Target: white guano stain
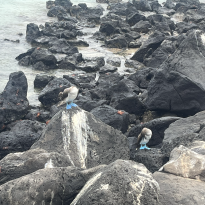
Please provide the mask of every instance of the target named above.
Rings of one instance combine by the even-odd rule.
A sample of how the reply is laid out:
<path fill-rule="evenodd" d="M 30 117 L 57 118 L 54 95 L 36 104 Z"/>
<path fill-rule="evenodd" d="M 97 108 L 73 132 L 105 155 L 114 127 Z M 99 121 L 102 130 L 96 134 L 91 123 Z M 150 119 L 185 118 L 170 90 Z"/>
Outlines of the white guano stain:
<path fill-rule="evenodd" d="M 73 166 L 82 168 L 86 168 L 87 147 L 87 143 L 88 135 L 93 135 L 89 126 L 88 126 L 86 113 L 82 110 L 71 116 L 70 117 L 69 112 L 63 111 L 62 114 L 62 133 L 63 139 L 64 149 L 71 162 Z"/>
<path fill-rule="evenodd" d="M 76 205 L 76 204 L 78 201 L 85 193 L 89 188 L 90 187 L 101 177 L 102 172 L 99 173 L 94 176 L 87 182 L 83 188 L 76 197 L 70 205 Z"/>

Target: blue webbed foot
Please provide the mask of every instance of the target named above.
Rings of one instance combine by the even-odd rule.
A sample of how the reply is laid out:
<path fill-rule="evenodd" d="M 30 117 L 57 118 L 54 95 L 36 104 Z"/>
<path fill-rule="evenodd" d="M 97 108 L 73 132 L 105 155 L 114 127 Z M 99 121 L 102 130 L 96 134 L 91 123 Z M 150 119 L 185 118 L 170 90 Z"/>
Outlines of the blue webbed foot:
<path fill-rule="evenodd" d="M 141 149 L 146 149 L 150 150 L 150 148 L 146 146 L 146 143 L 145 145 L 141 145 L 140 149 L 143 150 Z"/>
<path fill-rule="evenodd" d="M 77 107 L 77 105 L 76 104 L 72 102 L 71 105 L 73 107 Z"/>
<path fill-rule="evenodd" d="M 66 109 L 71 109 L 72 108 L 71 104 L 67 104 L 66 107 Z"/>

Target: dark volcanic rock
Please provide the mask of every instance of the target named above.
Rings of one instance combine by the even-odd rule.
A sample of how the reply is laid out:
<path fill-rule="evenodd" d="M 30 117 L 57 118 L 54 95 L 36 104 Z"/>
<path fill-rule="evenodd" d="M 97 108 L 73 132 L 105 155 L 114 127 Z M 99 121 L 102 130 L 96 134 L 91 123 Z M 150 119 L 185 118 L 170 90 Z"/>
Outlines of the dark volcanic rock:
<path fill-rule="evenodd" d="M 13 153 L 9 154 L 0 161 L 1 170 L 0 177 L 0 185 L 12 180 L 23 176 L 34 172 L 40 169 L 44 169 L 45 168 L 45 164 L 51 160 L 52 163 L 54 167 L 64 167 L 71 166 L 71 163 L 67 157 L 55 152 L 47 153 L 45 150 L 41 149 L 32 149 L 25 152 L 23 152 Z"/>
<path fill-rule="evenodd" d="M 130 28 L 133 29 L 131 30 L 141 33 L 141 32 L 144 33 L 148 33 L 152 26 L 148 21 L 144 21 L 142 20 L 140 21 Z"/>
<path fill-rule="evenodd" d="M 55 7 L 51 7 L 47 14 L 47 16 L 51 17 L 55 17 L 60 13 L 65 14 L 66 12 L 66 10 L 61 6 L 53 6 Z"/>
<path fill-rule="evenodd" d="M 27 42 L 31 43 L 32 41 L 33 40 L 39 37 L 41 34 L 37 25 L 33 23 L 31 23 L 27 25 L 26 36 L 26 38 Z"/>
<path fill-rule="evenodd" d="M 106 40 L 105 39 L 105 43 L 106 47 L 111 48 L 121 48 L 119 49 L 123 48 L 127 48 L 128 44 L 127 40 L 124 35 L 119 35 L 119 36 Z"/>
<path fill-rule="evenodd" d="M 163 142 L 162 146 L 162 150 L 169 158 L 170 153 L 174 148 L 179 146 L 180 145 L 188 146 L 192 144 L 192 142 L 196 140 L 200 140 L 205 141 L 205 137 L 204 132 L 205 134 L 205 129 L 203 128 L 205 124 L 205 111 L 202 111 L 193 116 L 187 118 L 183 118 L 174 122 L 165 130 Z"/>
<path fill-rule="evenodd" d="M 34 81 L 34 88 L 44 88 L 52 79 L 53 81 L 54 76 L 42 75 L 37 74 Z"/>
<path fill-rule="evenodd" d="M 96 166 L 100 164 L 108 164 L 118 159 L 129 159 L 129 154 L 126 137 L 119 131 L 105 124 L 96 118 L 91 114 L 77 107 L 73 108 L 69 110 L 64 109 L 58 112 L 51 120 L 45 129 L 39 141 L 35 143 L 32 147 L 32 149 L 40 148 L 45 150 L 48 152 L 58 152 L 62 154 L 67 156 L 71 161 L 74 166 L 84 168 L 88 168 Z"/>
<path fill-rule="evenodd" d="M 146 89 L 148 86 L 150 82 L 154 76 L 156 72 L 156 69 L 152 68 L 142 68 L 138 70 L 133 74 L 132 74 L 127 78 L 135 82 L 136 85 L 141 88 Z M 140 65 L 141 67 L 143 66 L 141 65 Z M 138 61 L 137 63 L 139 63 Z"/>
<path fill-rule="evenodd" d="M 147 204 L 158 205 L 158 191 L 159 187 L 155 180 L 153 180 L 151 173 L 141 164 L 132 161 L 120 160 L 116 160 L 115 162 L 110 164 L 103 169 L 98 171 L 86 184 L 71 204 L 72 205 L 76 205 L 91 204 L 95 205 L 116 204 Z"/>
<path fill-rule="evenodd" d="M 145 0 L 139 0 L 141 1 L 137 0 L 133 0 L 133 3 L 137 10 L 146 11 L 152 11 L 152 9 L 149 3 L 149 1 Z"/>
<path fill-rule="evenodd" d="M 34 109 L 36 108 L 29 110 L 28 114 L 25 116 L 25 120 L 26 119 L 34 121 L 37 121 L 45 123 L 49 120 L 50 120 L 50 112 L 39 108 Z"/>
<path fill-rule="evenodd" d="M 27 66 L 31 65 L 31 57 L 30 56 L 26 56 L 24 57 L 20 60 L 19 60 L 18 64 L 21 66 Z"/>
<path fill-rule="evenodd" d="M 146 150 L 134 149 L 132 150 L 133 147 L 131 147 L 131 151 L 130 155 L 131 159 L 132 160 L 136 162 L 141 163 L 152 173 L 159 170 L 168 160 L 168 158 L 162 153 L 160 149 L 153 148 L 150 150 Z"/>
<path fill-rule="evenodd" d="M 159 183 L 160 189 L 159 196 L 159 200 L 160 204 L 164 205 L 167 204 L 177 205 L 182 204 L 191 205 L 195 204 L 196 205 L 200 205 L 204 203 L 204 195 L 205 183 L 201 181 L 196 180 L 188 179 L 170 174 L 159 172 L 155 172 L 153 175 L 154 179 Z"/>
<path fill-rule="evenodd" d="M 108 36 L 109 36 L 114 33 L 115 30 L 118 24 L 118 22 L 116 21 L 108 21 L 110 22 L 105 22 L 101 23 L 99 31 L 106 34 Z"/>
<path fill-rule="evenodd" d="M 118 57 L 111 57 L 113 58 L 109 57 L 106 61 L 106 63 L 116 67 L 120 67 L 121 63 L 121 59 Z"/>
<path fill-rule="evenodd" d="M 23 58 L 31 55 L 35 49 L 36 48 L 32 48 L 30 49 L 25 53 L 23 53 L 16 57 L 15 59 L 19 61 L 20 60 Z"/>
<path fill-rule="evenodd" d="M 178 33 L 185 33 L 190 30 L 197 29 L 200 27 L 198 25 L 194 23 L 180 22 L 176 24 L 177 29 L 176 29 Z"/>
<path fill-rule="evenodd" d="M 55 79 L 51 80 L 41 92 L 38 98 L 41 103 L 45 106 L 50 106 L 56 103 L 61 99 L 58 98 L 58 94 L 64 90 L 66 88 L 70 87 L 71 85 L 71 83 L 67 80 L 64 78 L 53 78 Z"/>
<path fill-rule="evenodd" d="M 137 12 L 133 13 L 132 13 L 127 16 L 126 19 L 130 26 L 132 26 L 136 24 L 137 23 L 142 20 L 145 21 L 146 19 L 146 17 L 142 15 Z"/>
<path fill-rule="evenodd" d="M 43 129 L 45 126 L 45 124 L 36 121 L 24 120 L 16 123 L 16 124 L 11 127 L 11 131 L 5 131 L 0 133 L 0 140 L 1 138 L 0 145 L 0 158 L 2 158 L 7 154 L 13 152 L 21 152 L 27 150 L 39 139 Z"/>
<path fill-rule="evenodd" d="M 140 49 L 136 51 L 134 55 L 132 56 L 131 60 L 136 60 L 140 62 L 143 62 L 145 57 L 149 57 L 149 55 L 150 55 L 158 48 L 165 38 L 164 34 L 160 33 L 162 32 L 156 31 L 154 33 L 149 36 L 148 40 L 144 43 L 143 44 L 140 48 Z"/>
<path fill-rule="evenodd" d="M 133 137 L 137 138 L 138 136 L 141 132 L 144 127 L 148 128 L 152 130 L 152 137 L 148 143 L 148 146 L 153 146 L 158 145 L 163 142 L 164 136 L 164 132 L 169 126 L 172 123 L 181 118 L 177 117 L 161 117 L 163 118 L 159 118 L 155 119 L 143 124 L 137 125 L 129 130 L 128 137 Z M 135 149 L 137 148 L 135 143 Z M 134 144 L 133 145 L 134 147 Z"/>
<path fill-rule="evenodd" d="M 51 202 L 55 204 L 70 204 L 78 193 L 80 189 L 82 189 L 87 180 L 97 171 L 103 167 L 99 166 L 91 169 L 85 170 L 81 170 L 75 167 L 67 166 L 69 167 L 63 167 L 49 168 L 41 169 L 33 173 L 24 176 L 9 182 L 8 182 L 1 186 L 1 196 L 0 203 L 3 205 L 11 205 L 15 204 L 17 205 L 21 205 L 23 200 L 25 204 L 41 204 L 46 203 L 46 204 Z M 155 183 L 157 182 L 152 179 Z M 10 198 L 12 195 L 12 199 Z"/>
<path fill-rule="evenodd" d="M 99 71 L 99 73 L 103 73 L 104 74 L 109 72 L 113 72 L 112 73 L 118 70 L 118 69 L 119 68 L 108 65 L 104 65 L 106 66 L 101 67 Z"/>
<path fill-rule="evenodd" d="M 186 115 L 195 113 L 205 109 L 204 99 L 205 89 L 204 78 L 205 48 L 203 44 L 203 38 L 204 34 L 200 31 L 192 31 L 184 41 L 180 45 L 178 49 L 164 62 L 160 68 L 156 73 L 154 77 L 150 83 L 148 89 L 148 96 L 146 100 L 146 104 L 150 110 L 166 110 L 185 113 Z"/>
<path fill-rule="evenodd" d="M 125 63 L 125 67 L 134 68 L 137 70 L 138 70 L 144 67 L 144 65 L 143 64 L 139 62 L 134 60 L 126 59 Z"/>
<path fill-rule="evenodd" d="M 29 105 L 29 103 L 27 99 L 27 92 L 28 86 L 26 77 L 22 71 L 18 71 L 20 72 L 15 72 L 11 74 L 10 74 L 8 83 L 7 84 L 3 92 L 1 93 L 0 98 L 0 130 L 3 128 L 5 123 L 9 123 L 16 120 L 20 119 L 26 115 Z"/>
<path fill-rule="evenodd" d="M 107 105 L 103 105 L 93 109 L 91 112 L 95 117 L 99 119 L 106 124 L 110 125 L 111 126 L 116 129 L 120 130 L 124 133 L 127 131 L 129 123 L 129 117 L 128 113 L 124 111 L 120 112 L 119 112 L 115 109 L 110 106 Z"/>

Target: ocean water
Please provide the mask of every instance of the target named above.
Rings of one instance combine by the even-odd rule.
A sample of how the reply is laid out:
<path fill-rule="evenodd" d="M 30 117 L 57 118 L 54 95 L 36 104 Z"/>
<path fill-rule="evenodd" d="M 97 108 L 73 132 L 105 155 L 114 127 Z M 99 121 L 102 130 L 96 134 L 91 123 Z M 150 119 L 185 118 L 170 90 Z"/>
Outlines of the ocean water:
<path fill-rule="evenodd" d="M 22 70 L 25 74 L 27 78 L 29 87 L 28 90 L 28 98 L 31 105 L 36 105 L 40 103 L 37 98 L 39 91 L 34 89 L 33 82 L 36 74 L 43 73 L 43 72 L 34 70 L 30 67 L 23 67 L 18 65 L 15 57 L 31 48 L 30 44 L 27 43 L 25 39 L 26 29 L 26 25 L 29 23 L 34 23 L 39 25 L 49 21 L 54 21 L 57 19 L 53 18 L 47 17 L 46 0 L 1 0 L 0 5 L 0 70 L 0 93 L 2 92 L 9 78 L 9 74 L 17 71 Z M 85 31 L 89 34 L 85 37 L 82 37 L 90 43 L 90 48 L 82 48 L 78 50 L 83 53 L 84 56 L 103 56 L 107 57 L 114 52 L 114 53 L 118 53 L 118 49 L 104 49 L 90 39 L 93 29 L 88 29 Z M 93 6 L 97 5 L 96 0 L 70 0 L 75 4 L 81 3 L 85 3 L 89 6 Z M 70 72 L 62 70 L 61 71 L 57 70 L 45 74 L 54 75 L 59 77 Z M 8 41 L 3 40 L 5 39 L 16 40 L 20 40 L 20 43 L 15 43 Z M 127 54 L 131 54 L 135 51 L 131 50 Z M 105 8 L 106 8 L 106 4 L 100 4 Z M 20 33 L 24 34 L 22 36 L 18 35 Z M 163 0 L 158 2 L 164 2 Z M 97 30 L 99 28 L 94 28 Z M 205 3 L 205 0 L 202 1 Z"/>

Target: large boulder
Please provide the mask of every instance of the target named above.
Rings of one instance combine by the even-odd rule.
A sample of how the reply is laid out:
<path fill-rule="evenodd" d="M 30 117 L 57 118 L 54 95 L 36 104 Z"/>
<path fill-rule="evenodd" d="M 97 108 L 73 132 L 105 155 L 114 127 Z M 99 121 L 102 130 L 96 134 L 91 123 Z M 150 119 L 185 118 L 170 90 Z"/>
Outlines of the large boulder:
<path fill-rule="evenodd" d="M 137 10 L 146 11 L 152 11 L 152 9 L 150 5 L 148 0 L 133 0 L 133 3 Z"/>
<path fill-rule="evenodd" d="M 34 39 L 38 38 L 41 34 L 37 25 L 33 23 L 31 23 L 27 25 L 26 36 L 26 38 L 27 42 L 31 43 Z"/>
<path fill-rule="evenodd" d="M 22 205 L 22 203 L 27 204 L 47 204 L 51 203 L 56 204 L 70 204 L 78 193 L 80 189 L 82 189 L 87 180 L 97 171 L 103 167 L 102 165 L 88 170 L 81 170 L 78 168 L 69 166 L 67 167 L 57 167 L 41 169 L 33 173 L 24 176 L 6 183 L 0 186 L 1 190 L 1 194 L 0 203 L 3 205 Z"/>
<path fill-rule="evenodd" d="M 0 145 L 0 159 L 4 157 L 7 154 L 13 152 L 21 152 L 30 149 L 31 146 L 39 139 L 43 129 L 45 126 L 45 124 L 35 121 L 26 120 L 18 121 L 19 122 L 12 124 L 11 131 L 5 131 L 0 133 L 0 140 L 1 138 Z"/>
<path fill-rule="evenodd" d="M 152 26 L 151 25 L 148 21 L 144 21 L 142 20 L 140 21 L 130 28 L 133 29 L 131 30 L 141 33 L 148 33 L 150 30 Z"/>
<path fill-rule="evenodd" d="M 4 124 L 7 124 L 13 121 L 20 119 L 26 115 L 29 105 L 29 103 L 27 99 L 27 92 L 28 86 L 26 77 L 22 71 L 18 71 L 20 72 L 15 72 L 10 74 L 8 83 L 7 84 L 4 90 L 0 95 L 0 130 L 4 128 Z"/>
<path fill-rule="evenodd" d="M 185 178 L 166 173 L 159 172 L 155 172 L 153 175 L 154 179 L 159 183 L 160 188 L 159 197 L 159 201 L 161 205 L 165 205 L 169 204 L 174 205 L 184 204 L 189 205 L 200 205 L 204 203 L 204 197 L 205 191 L 204 193 L 205 187 L 205 183 L 201 181 L 190 179 Z"/>
<path fill-rule="evenodd" d="M 149 36 L 148 40 L 144 42 L 142 46 L 141 45 L 140 49 L 135 52 L 131 59 L 132 60 L 136 60 L 140 62 L 143 62 L 146 57 L 150 57 L 148 56 L 150 55 L 158 48 L 165 38 L 165 35 L 158 31 L 155 31 L 154 33 Z"/>
<path fill-rule="evenodd" d="M 205 156 L 197 153 L 187 148 L 182 145 L 181 145 L 173 150 L 172 151 L 170 155 L 170 160 L 163 166 L 162 170 L 165 172 L 169 173 L 186 178 L 199 179 L 197 180 L 205 181 Z"/>
<path fill-rule="evenodd" d="M 127 40 L 124 35 L 120 35 L 118 36 L 117 36 L 113 38 L 106 40 L 105 39 L 105 43 L 106 47 L 111 48 L 117 48 L 121 49 L 123 48 L 127 48 L 128 44 Z"/>
<path fill-rule="evenodd" d="M 64 89 L 70 87 L 71 85 L 71 83 L 67 80 L 64 78 L 53 78 L 55 79 L 51 80 L 41 92 L 38 98 L 41 103 L 45 106 L 50 106 L 56 103 L 60 100 L 58 96 L 58 95 L 61 91 L 62 93 Z"/>
<path fill-rule="evenodd" d="M 169 111 L 185 113 L 186 115 L 190 114 L 194 114 L 205 109 L 205 103 L 204 105 L 205 95 L 205 86 L 204 81 L 205 73 L 204 71 L 205 55 L 204 38 L 205 34 L 201 31 L 192 31 L 184 41 L 180 44 L 178 49 L 170 56 L 168 58 L 161 66 L 150 83 L 148 89 L 148 96 L 146 100 L 146 104 L 149 110 L 167 110 Z"/>
<path fill-rule="evenodd" d="M 99 119 L 106 124 L 110 125 L 111 126 L 116 129 L 120 130 L 124 133 L 127 131 L 129 123 L 129 115 L 128 113 L 124 111 L 120 112 L 110 106 L 106 105 L 101 105 L 103 106 L 100 106 L 91 110 L 91 112 L 95 117 Z"/>
<path fill-rule="evenodd" d="M 61 14 L 66 14 L 67 10 L 66 12 L 66 8 L 65 10 L 62 6 L 54 6 L 50 8 L 47 14 L 47 16 L 52 17 L 56 17 L 58 14 L 63 13 Z"/>
<path fill-rule="evenodd" d="M 205 134 L 204 136 L 205 130 L 204 126 L 205 124 L 205 111 L 202 111 L 193 116 L 185 118 L 182 118 L 174 122 L 166 129 L 164 133 L 164 137 L 162 146 L 162 150 L 169 158 L 170 153 L 174 148 L 180 146 L 178 145 L 190 146 L 194 140 L 200 140 L 205 141 Z"/>
<path fill-rule="evenodd" d="M 4 157 L 0 162 L 1 171 L 0 174 L 0 185 L 1 185 L 7 182 L 32 173 L 40 169 L 44 169 L 46 164 L 50 162 L 55 167 L 64 167 L 71 166 L 71 163 L 69 159 L 65 156 L 59 153 L 54 152 L 48 153 L 45 150 L 41 149 L 33 149 L 23 152 L 21 152 L 11 153 Z"/>
<path fill-rule="evenodd" d="M 43 88 L 50 82 L 50 81 L 54 79 L 54 76 L 43 75 L 37 74 L 34 81 L 34 88 L 40 88 L 38 89 Z"/>
<path fill-rule="evenodd" d="M 144 205 L 147 204 L 158 205 L 158 191 L 159 187 L 155 180 L 153 180 L 151 173 L 141 164 L 136 163 L 132 161 L 121 160 L 117 160 L 98 172 L 88 181 L 80 192 L 73 201 L 70 205 L 76 205 L 91 204 L 95 205 L 114 204 L 140 204 Z"/>
<path fill-rule="evenodd" d="M 88 168 L 96 166 L 100 164 L 108 164 L 118 159 L 129 159 L 129 151 L 126 137 L 119 131 L 105 124 L 101 121 L 96 118 L 91 114 L 77 107 L 73 108 L 69 110 L 63 109 L 56 114 L 54 116 L 48 124 L 44 130 L 42 134 L 40 139 L 30 148 L 35 149 L 43 149 L 49 152 L 55 152 L 60 153 L 67 156 L 71 162 L 73 166 L 84 168 Z"/>
<path fill-rule="evenodd" d="M 130 26 L 133 26 L 137 23 L 142 20 L 145 21 L 146 19 L 146 17 L 144 15 L 140 14 L 137 12 L 129 14 L 128 14 L 126 18 L 126 20 Z"/>

